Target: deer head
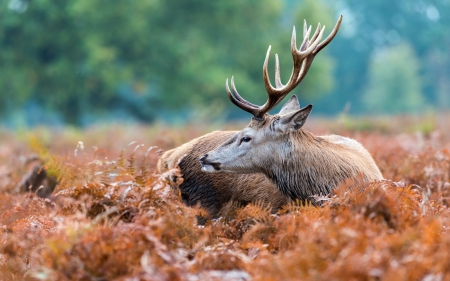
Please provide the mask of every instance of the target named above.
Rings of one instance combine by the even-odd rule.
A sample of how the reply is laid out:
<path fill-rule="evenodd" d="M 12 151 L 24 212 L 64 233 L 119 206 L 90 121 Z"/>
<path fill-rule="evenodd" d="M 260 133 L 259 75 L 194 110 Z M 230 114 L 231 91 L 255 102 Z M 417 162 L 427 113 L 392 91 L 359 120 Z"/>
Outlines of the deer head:
<path fill-rule="evenodd" d="M 240 108 L 252 114 L 253 118 L 248 126 L 220 146 L 200 158 L 203 172 L 221 172 L 244 173 L 265 172 L 271 161 L 284 161 L 285 157 L 289 157 L 289 152 L 283 149 L 290 141 L 288 135 L 299 130 L 304 124 L 312 109 L 312 105 L 301 108 L 295 95 L 284 105 L 279 113 L 273 116 L 267 113 L 278 104 L 291 91 L 301 82 L 307 73 L 315 57 L 323 48 L 329 44 L 338 31 L 343 17 L 340 16 L 334 28 L 328 37 L 321 42 L 325 27 L 319 24 L 314 34 L 310 39 L 311 26 L 307 27 L 306 20 L 304 24 L 303 41 L 297 50 L 295 26 L 292 33 L 291 48 L 293 60 L 293 69 L 289 80 L 285 85 L 281 83 L 278 56 L 275 55 L 276 62 L 275 69 L 275 88 L 271 84 L 268 73 L 268 64 L 271 46 L 269 46 L 263 66 L 263 80 L 268 96 L 268 100 L 264 105 L 260 106 L 251 103 L 242 98 L 238 93 L 235 86 L 233 76 L 231 80 L 231 91 L 228 85 L 228 78 L 226 82 L 226 90 L 231 101 Z"/>

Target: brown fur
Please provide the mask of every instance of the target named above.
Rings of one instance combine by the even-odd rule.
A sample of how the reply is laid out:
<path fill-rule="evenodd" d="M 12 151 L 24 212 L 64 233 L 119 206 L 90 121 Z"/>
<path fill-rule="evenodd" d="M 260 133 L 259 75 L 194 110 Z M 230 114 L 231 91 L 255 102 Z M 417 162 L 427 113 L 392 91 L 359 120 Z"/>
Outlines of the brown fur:
<path fill-rule="evenodd" d="M 223 173 L 262 173 L 272 180 L 281 192 L 292 199 L 312 199 L 314 195 L 327 195 L 340 184 L 349 180 L 358 180 L 360 176 L 366 182 L 383 179 L 382 175 L 370 154 L 361 144 L 354 140 L 337 135 L 323 136 L 315 136 L 311 133 L 297 127 L 303 125 L 312 107 L 308 107 L 282 115 L 265 115 L 263 120 L 254 120 L 231 141 L 226 142 L 214 150 L 207 153 L 203 159 L 203 163 L 210 168 L 207 171 L 219 174 Z M 251 141 L 243 143 L 243 138 L 251 138 Z M 216 168 L 211 168 L 212 163 Z"/>
<path fill-rule="evenodd" d="M 344 179 L 361 174 L 371 179 L 364 169 L 357 168 L 359 163 L 365 164 L 367 159 L 359 159 L 364 153 L 356 153 L 342 145 L 337 149 L 338 144 L 324 138 L 312 140 L 310 150 L 307 145 L 297 149 L 297 144 L 308 138 L 295 139 L 290 137 L 303 131 L 296 131 L 303 125 L 313 105 L 300 110 L 298 100 L 294 95 L 282 109 L 279 115 L 270 116 L 266 113 L 275 106 L 293 89 L 303 80 L 315 57 L 335 36 L 342 20 L 341 15 L 330 35 L 320 43 L 324 30 L 320 24 L 310 39 L 310 29 L 304 23 L 304 39 L 299 50 L 297 49 L 295 27 L 291 41 L 291 48 L 294 66 L 291 77 L 285 86 L 280 81 L 278 58 L 276 62 L 276 89 L 272 86 L 268 77 L 268 64 L 270 53 L 269 47 L 263 67 L 263 81 L 268 94 L 268 101 L 262 106 L 257 106 L 244 100 L 238 93 L 234 84 L 234 78 L 231 79 L 231 91 L 226 80 L 226 90 L 231 101 L 240 108 L 250 113 L 254 116 L 249 126 L 240 132 L 214 132 L 199 138 L 163 155 L 159 167 L 173 168 L 178 162 L 185 181 L 180 186 L 183 199 L 189 205 L 200 203 L 213 214 L 217 214 L 224 204 L 232 200 L 245 203 L 257 201 L 270 202 L 275 207 L 287 200 L 275 191 L 277 190 L 293 199 L 308 199 L 315 194 L 327 194 Z M 372 165 L 379 172 L 375 179 L 381 178 L 381 174 L 369 155 Z M 323 152 L 319 153 L 323 147 L 334 147 Z M 309 155 L 309 151 L 319 152 Z M 271 179 L 272 185 L 264 175 Z M 355 150 L 365 150 L 361 147 Z M 258 127 L 257 131 L 251 128 Z"/>
<path fill-rule="evenodd" d="M 202 172 L 199 158 L 207 152 L 215 148 L 229 139 L 237 133 L 237 131 L 216 131 L 195 139 L 187 143 L 166 152 L 161 156 L 157 166 L 157 171 L 161 173 L 179 166 L 184 179 L 183 183 L 179 187 L 183 201 L 190 206 L 199 204 L 209 212 L 213 218 L 220 215 L 222 208 L 228 203 L 233 201 L 243 205 L 250 203 L 262 202 L 266 205 L 270 205 L 273 210 L 277 210 L 283 205 L 290 201 L 287 197 L 282 195 L 271 181 L 261 173 L 251 174 L 214 174 Z"/>

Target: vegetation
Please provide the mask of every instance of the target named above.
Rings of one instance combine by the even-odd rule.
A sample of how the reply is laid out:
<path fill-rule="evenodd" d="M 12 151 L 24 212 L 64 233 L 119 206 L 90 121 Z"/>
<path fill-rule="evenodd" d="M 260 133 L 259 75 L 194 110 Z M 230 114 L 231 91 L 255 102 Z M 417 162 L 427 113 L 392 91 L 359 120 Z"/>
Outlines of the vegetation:
<path fill-rule="evenodd" d="M 206 107 L 213 108 L 207 115 L 217 119 L 226 112 L 229 118 L 237 118 L 243 114 L 227 100 L 224 87 L 225 79 L 234 75 L 239 90 L 244 97 L 257 104 L 263 103 L 265 96 L 261 76 L 261 68 L 267 47 L 272 44 L 272 52 L 280 54 L 282 77 L 287 77 L 292 67 L 288 47 L 293 24 L 297 27 L 299 38 L 304 18 L 314 26 L 319 22 L 326 24 L 328 33 L 340 14 L 344 15 L 343 26 L 334 41 L 317 58 L 308 76 L 296 92 L 303 100 L 319 105 L 315 109 L 322 113 L 339 114 L 347 103 L 351 102 L 350 113 L 364 113 L 391 98 L 398 97 L 413 102 L 401 110 L 416 112 L 418 101 L 432 108 L 446 108 L 450 107 L 449 88 L 450 36 L 447 31 L 450 25 L 449 2 L 430 0 L 416 2 L 405 0 L 398 1 L 393 6 L 390 0 L 370 1 L 293 0 L 275 1 L 225 1 L 192 0 L 186 1 L 131 0 L 117 1 L 61 0 L 56 2 L 47 0 L 7 0 L 0 3 L 0 97 L 4 102 L 0 106 L 1 122 L 11 127 L 42 124 L 59 125 L 66 123 L 83 126 L 107 120 L 134 120 L 150 122 L 156 119 L 182 120 Z M 400 79 L 405 83 L 387 77 L 386 70 L 401 71 L 410 68 Z M 408 49 L 403 59 L 393 59 L 387 54 L 398 54 L 403 47 Z M 374 93 L 389 93 L 396 92 L 395 96 L 385 97 Z M 392 107 L 383 109 L 387 114 L 397 112 Z M 370 103 L 364 97 L 366 93 L 373 93 Z M 274 61 L 272 56 L 270 70 Z"/>
<path fill-rule="evenodd" d="M 392 118 L 381 127 L 373 124 L 360 127 L 361 120 L 352 120 L 347 117 L 336 121 L 311 119 L 305 126 L 316 134 L 337 133 L 357 139 L 372 153 L 386 180 L 368 185 L 361 184 L 360 190 L 347 190 L 345 184 L 324 201 L 324 208 L 294 204 L 286 206 L 275 216 L 257 204 L 240 208 L 230 204 L 228 214 L 203 226 L 198 225 L 196 215 L 206 215 L 202 209 L 186 207 L 180 200 L 177 190 L 167 186 L 166 176 L 153 173 L 159 150 L 170 148 L 213 129 L 207 126 L 190 125 L 184 128 L 168 128 L 156 125 L 151 127 L 97 127 L 83 131 L 71 129 L 56 131 L 37 129 L 31 132 L 0 132 L 0 166 L 1 214 L 0 273 L 3 280 L 281 280 L 445 280 L 450 278 L 449 252 L 450 136 L 443 122 L 436 115 L 415 120 L 406 118 Z M 28 169 L 25 164 L 36 153 L 45 164 L 49 177 L 57 176 L 58 184 L 53 195 L 46 199 L 37 197 L 34 192 L 20 193 L 17 186 Z M 372 128 L 360 130 L 354 128 Z"/>
<path fill-rule="evenodd" d="M 450 211 L 450 135 L 447 124 L 448 115 L 433 115 L 433 108 L 450 108 L 450 49 L 450 2 L 430 0 L 419 1 L 399 0 L 393 6 L 392 1 L 321 0 L 285 1 L 132 0 L 113 1 L 65 0 L 8 0 L 0 3 L 0 125 L 10 129 L 0 129 L 0 280 L 429 280 L 450 280 Z M 230 204 L 222 218 L 204 221 L 209 215 L 199 207 L 189 208 L 182 203 L 177 189 L 169 186 L 167 178 L 173 174 L 180 183 L 183 179 L 176 169 L 159 176 L 154 170 L 160 149 L 169 149 L 218 128 L 243 128 L 242 124 L 229 125 L 223 121 L 245 114 L 226 99 L 224 81 L 234 75 L 238 89 L 245 98 L 260 105 L 266 97 L 261 78 L 261 67 L 268 45 L 280 56 L 282 77 L 286 77 L 292 67 L 288 48 L 292 25 L 296 25 L 299 38 L 304 17 L 311 24 L 324 23 L 329 31 L 340 13 L 345 17 L 336 39 L 320 54 L 297 92 L 302 102 L 313 102 L 320 113 L 341 114 L 334 120 L 309 120 L 305 127 L 316 134 L 335 133 L 357 139 L 371 152 L 386 179 L 351 190 L 344 184 L 323 200 L 323 208 L 294 202 L 273 215 L 258 203 L 245 206 Z M 353 118 L 348 114 L 377 114 L 417 114 L 394 117 Z M 183 127 L 167 127 L 157 121 L 182 121 Z M 154 122 L 149 128 L 128 121 Z M 46 127 L 25 128 L 39 124 L 53 125 L 53 130 Z M 122 125 L 105 124 L 120 120 Z M 188 116 L 198 122 L 190 125 Z"/>
<path fill-rule="evenodd" d="M 419 64 L 409 45 L 404 44 L 391 47 L 375 55 L 371 63 L 369 70 L 371 80 L 365 96 L 366 105 L 371 113 L 393 113 L 397 114 L 407 112 L 419 112 L 424 105 L 424 101 L 421 92 L 421 78 L 419 74 Z"/>

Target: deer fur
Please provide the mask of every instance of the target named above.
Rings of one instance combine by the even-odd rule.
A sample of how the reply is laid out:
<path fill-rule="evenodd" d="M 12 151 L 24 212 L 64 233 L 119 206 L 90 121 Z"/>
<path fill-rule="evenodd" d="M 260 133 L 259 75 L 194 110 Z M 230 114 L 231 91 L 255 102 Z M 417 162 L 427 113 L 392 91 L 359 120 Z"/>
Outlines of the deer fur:
<path fill-rule="evenodd" d="M 316 55 L 333 40 L 339 29 L 342 19 L 342 15 L 329 35 L 321 42 L 325 27 L 319 23 L 315 32 L 310 39 L 311 28 L 304 23 L 303 40 L 299 48 L 297 48 L 295 27 L 292 32 L 291 48 L 293 67 L 291 75 L 286 85 L 281 82 L 278 55 L 275 61 L 275 87 L 271 84 L 268 72 L 270 45 L 263 66 L 263 80 L 269 99 L 261 106 L 256 105 L 242 98 L 237 91 L 232 77 L 230 90 L 227 79 L 226 84 L 227 94 L 232 102 L 241 109 L 252 114 L 253 118 L 248 126 L 220 146 L 209 152 L 199 159 L 202 166 L 203 171 L 211 173 L 223 172 L 244 174 L 255 173 L 262 173 L 268 177 L 284 195 L 288 196 L 292 199 L 305 199 L 310 200 L 316 195 L 326 196 L 341 183 L 348 182 L 349 187 L 356 186 L 360 178 L 367 182 L 383 179 L 382 175 L 370 154 L 361 144 L 354 140 L 340 136 L 316 136 L 302 128 L 312 109 L 312 104 L 301 109 L 298 100 L 295 95 L 284 105 L 279 114 L 271 116 L 267 113 L 276 106 L 285 96 L 299 85 L 306 75 Z"/>
<path fill-rule="evenodd" d="M 183 202 L 189 206 L 194 206 L 199 204 L 202 208 L 206 209 L 212 218 L 220 216 L 223 208 L 228 204 L 232 202 L 236 202 L 240 205 L 245 205 L 249 203 L 263 203 L 263 205 L 271 207 L 274 212 L 279 209 L 286 203 L 290 202 L 289 198 L 281 194 L 267 177 L 259 173 L 245 175 L 225 174 L 209 174 L 201 171 L 201 165 L 198 159 L 208 151 L 215 148 L 237 133 L 237 131 L 214 131 L 164 153 L 160 158 L 157 165 L 157 172 L 161 173 L 179 166 L 184 180 L 182 184 L 178 186 Z"/>
<path fill-rule="evenodd" d="M 340 184 L 347 180 L 362 177 L 364 181 L 369 182 L 383 179 L 382 175 L 370 154 L 362 145 L 355 140 L 337 135 L 321 136 L 316 136 L 302 128 L 312 108 L 312 105 L 293 111 L 291 110 L 300 106 L 295 94 L 284 106 L 279 114 L 273 115 L 265 114 L 262 120 L 253 118 L 248 126 L 220 146 L 204 155 L 200 160 L 203 166 L 203 171 L 214 173 L 262 173 L 267 176 L 282 193 L 292 199 L 306 199 L 311 200 L 314 195 L 327 195 Z"/>
<path fill-rule="evenodd" d="M 326 195 L 344 181 L 361 175 L 367 181 L 383 179 L 381 174 L 369 153 L 356 141 L 338 136 L 328 136 L 318 137 L 301 129 L 312 108 L 312 104 L 302 109 L 295 95 L 284 105 L 279 114 L 272 116 L 267 113 L 301 82 L 307 73 L 316 55 L 331 42 L 337 33 L 342 20 L 341 15 L 331 33 L 322 41 L 325 27 L 320 24 L 310 39 L 311 27 L 304 23 L 301 47 L 297 49 L 296 32 L 294 27 L 291 40 L 291 50 L 294 66 L 288 82 L 283 84 L 280 77 L 278 56 L 276 54 L 275 73 L 275 87 L 271 85 L 268 72 L 268 65 L 271 47 L 269 46 L 263 66 L 263 80 L 268 96 L 267 102 L 260 107 L 243 99 L 236 90 L 233 76 L 231 80 L 231 90 L 226 79 L 226 90 L 231 101 L 237 106 L 253 115 L 251 123 L 242 132 L 214 132 L 194 140 L 164 154 L 158 165 L 160 172 L 179 165 L 185 181 L 180 186 L 183 200 L 189 205 L 199 204 L 205 208 L 214 216 L 220 213 L 221 208 L 230 201 L 237 201 L 241 203 L 260 201 L 271 204 L 275 209 L 288 201 L 287 197 L 291 199 L 309 199 L 315 195 Z M 201 170 L 208 172 L 202 174 Z"/>

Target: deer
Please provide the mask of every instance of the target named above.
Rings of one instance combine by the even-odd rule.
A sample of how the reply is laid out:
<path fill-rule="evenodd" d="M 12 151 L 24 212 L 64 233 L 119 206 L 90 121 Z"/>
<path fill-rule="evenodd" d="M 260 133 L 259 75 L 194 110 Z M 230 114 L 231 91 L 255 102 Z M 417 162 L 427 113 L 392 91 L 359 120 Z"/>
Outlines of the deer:
<path fill-rule="evenodd" d="M 297 98 L 294 94 L 286 103 L 278 114 L 270 115 L 268 112 L 281 102 L 292 90 L 300 84 L 306 75 L 317 53 L 325 47 L 335 36 L 342 20 L 341 15 L 333 31 L 324 41 L 320 42 L 325 28 L 319 24 L 311 39 L 309 37 L 311 26 L 307 30 L 306 21 L 304 27 L 304 38 L 298 50 L 294 26 L 291 42 L 291 51 L 293 59 L 293 67 L 291 75 L 286 85 L 281 82 L 278 55 L 275 55 L 275 88 L 270 82 L 268 68 L 271 47 L 269 46 L 263 65 L 263 81 L 268 97 L 267 101 L 261 107 L 249 102 L 239 95 L 232 75 L 231 82 L 231 91 L 227 79 L 225 84 L 227 93 L 231 102 L 243 110 L 253 115 L 248 126 L 235 134 L 219 146 L 209 151 L 199 158 L 202 170 L 208 174 L 250 174 L 257 173 L 264 174 L 276 187 L 282 194 L 293 200 L 308 201 L 316 205 L 314 198 L 322 198 L 328 195 L 341 184 L 346 183 L 350 188 L 359 183 L 361 178 L 364 182 L 370 182 L 382 180 L 383 176 L 369 152 L 357 141 L 343 136 L 333 135 L 317 136 L 302 128 L 313 108 L 311 104 L 301 108 Z"/>
<path fill-rule="evenodd" d="M 288 197 L 283 195 L 265 175 L 257 173 L 251 174 L 208 174 L 201 171 L 202 167 L 198 159 L 207 152 L 215 148 L 237 133 L 237 131 L 215 131 L 192 140 L 180 146 L 163 153 L 158 160 L 156 172 L 161 175 L 166 171 L 179 168 L 183 179 L 182 184 L 176 184 L 177 178 L 168 177 L 169 184 L 174 188 L 178 189 L 181 196 L 181 200 L 188 206 L 198 206 L 207 211 L 207 213 L 201 217 L 214 219 L 226 214 L 226 213 L 232 203 L 239 206 L 244 206 L 250 203 L 259 204 L 275 212 L 291 201 Z M 199 224 L 205 221 L 199 220 Z"/>
<path fill-rule="evenodd" d="M 199 159 L 210 151 L 215 149 L 224 143 L 237 136 L 240 131 L 214 131 L 175 148 L 165 152 L 161 155 L 157 165 L 157 172 L 161 174 L 169 169 L 179 168 L 184 180 L 178 187 L 180 191 L 183 202 L 190 206 L 198 205 L 208 211 L 209 215 L 213 218 L 220 216 L 227 205 L 233 201 L 243 206 L 249 203 L 262 202 L 265 206 L 269 206 L 274 213 L 287 203 L 291 202 L 291 198 L 281 192 L 274 182 L 263 173 L 258 172 L 246 173 L 204 173 L 208 165 L 204 162 L 205 158 L 200 163 Z M 302 51 L 308 54 L 315 50 L 314 55 L 306 62 L 311 64 L 314 57 L 321 50 L 328 45 L 338 32 L 342 20 L 341 16 L 330 34 L 319 46 L 323 31 L 319 35 L 317 31 L 309 41 L 311 27 L 307 28 L 306 20 L 304 24 L 304 42 Z M 299 102 L 294 100 L 285 104 L 279 114 L 285 114 L 300 110 Z M 294 26 L 292 41 L 296 35 Z M 305 52 L 306 44 L 311 45 Z M 231 96 L 226 82 L 227 93 Z M 232 103 L 236 101 L 231 98 Z"/>

